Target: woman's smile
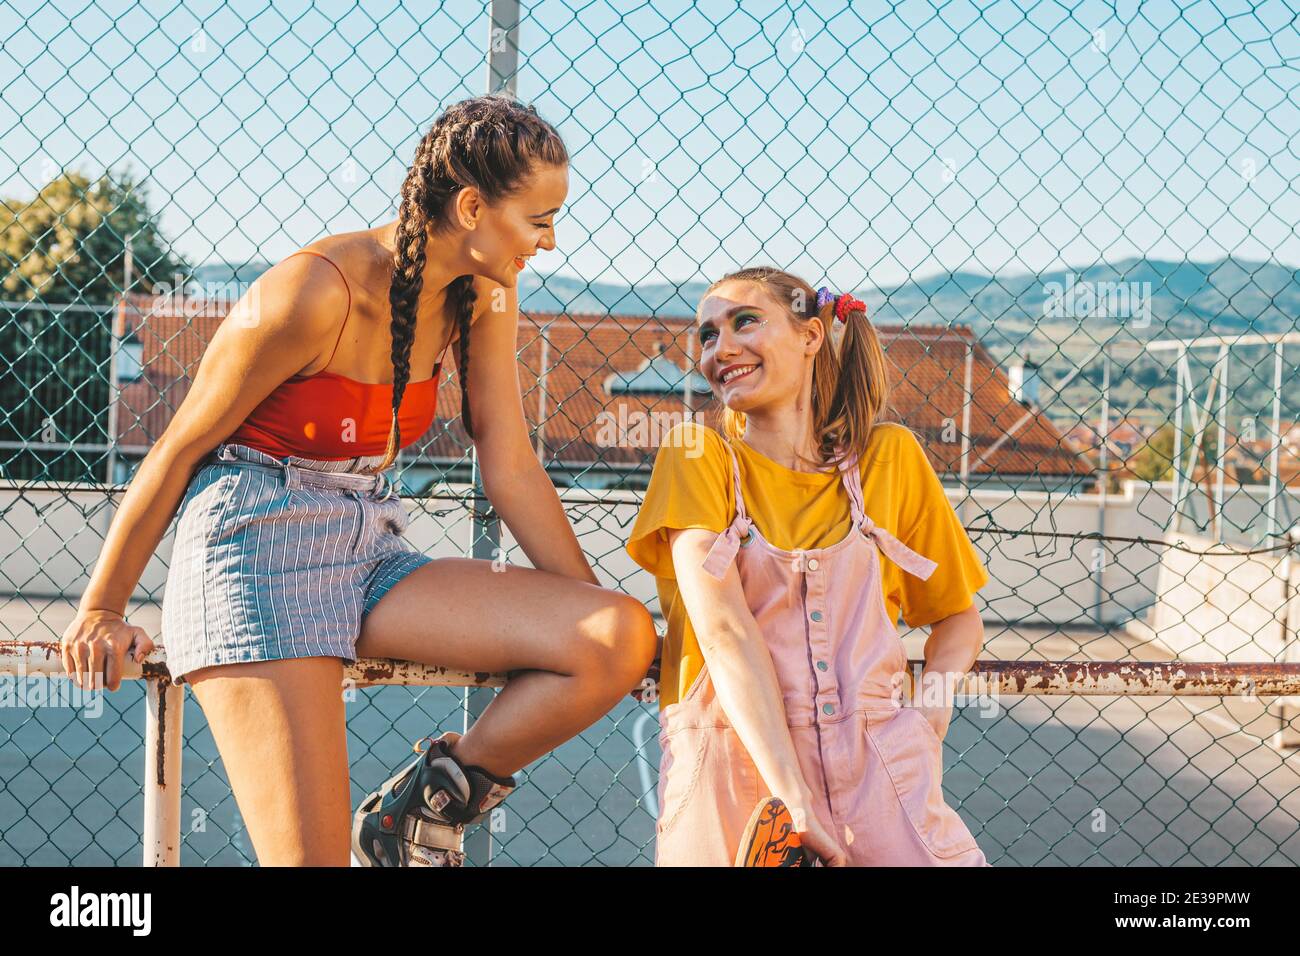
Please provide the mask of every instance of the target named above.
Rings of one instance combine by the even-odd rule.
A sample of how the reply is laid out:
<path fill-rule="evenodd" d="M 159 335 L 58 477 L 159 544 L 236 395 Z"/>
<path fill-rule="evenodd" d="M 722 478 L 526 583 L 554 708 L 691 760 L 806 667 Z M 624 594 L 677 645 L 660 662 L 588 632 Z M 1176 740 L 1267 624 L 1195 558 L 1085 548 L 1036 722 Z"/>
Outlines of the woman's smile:
<path fill-rule="evenodd" d="M 760 368 L 759 362 L 749 364 L 734 364 L 724 367 L 718 375 L 718 380 L 723 386 L 744 378 L 748 378 Z"/>

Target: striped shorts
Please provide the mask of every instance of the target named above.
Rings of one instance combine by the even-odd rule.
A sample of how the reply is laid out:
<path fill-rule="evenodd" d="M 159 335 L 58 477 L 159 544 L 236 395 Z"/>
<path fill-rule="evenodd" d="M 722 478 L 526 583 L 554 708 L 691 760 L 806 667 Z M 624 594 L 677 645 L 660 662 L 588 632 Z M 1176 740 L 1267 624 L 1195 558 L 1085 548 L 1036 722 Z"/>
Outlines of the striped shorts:
<path fill-rule="evenodd" d="M 282 460 L 242 444 L 222 444 L 195 472 L 181 502 L 162 606 L 162 641 L 172 679 L 182 683 L 185 673 L 211 665 L 332 655 L 352 663 L 363 618 L 395 583 L 432 558 L 414 549 L 402 536 L 410 521 L 406 507 L 386 476 L 355 473 L 382 461 L 376 456 L 326 462 L 290 456 Z"/>

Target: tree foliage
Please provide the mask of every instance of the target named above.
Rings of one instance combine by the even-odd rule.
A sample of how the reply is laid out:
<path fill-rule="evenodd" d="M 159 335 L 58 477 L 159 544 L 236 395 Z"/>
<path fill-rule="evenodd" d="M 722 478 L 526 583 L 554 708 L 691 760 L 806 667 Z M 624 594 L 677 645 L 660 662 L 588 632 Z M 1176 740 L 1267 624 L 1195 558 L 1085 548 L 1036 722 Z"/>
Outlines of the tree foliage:
<path fill-rule="evenodd" d="M 79 172 L 62 172 L 28 200 L 0 199 L 0 297 L 8 303 L 0 308 L 0 440 L 8 442 L 102 444 L 107 442 L 112 312 L 123 287 L 126 248 L 129 240 L 133 255 L 133 290 L 149 290 L 187 268 L 171 255 L 141 186 L 129 177 L 117 178 L 106 174 L 93 181 Z M 104 480 L 103 452 L 6 448 L 0 451 L 0 474 L 10 479 Z"/>

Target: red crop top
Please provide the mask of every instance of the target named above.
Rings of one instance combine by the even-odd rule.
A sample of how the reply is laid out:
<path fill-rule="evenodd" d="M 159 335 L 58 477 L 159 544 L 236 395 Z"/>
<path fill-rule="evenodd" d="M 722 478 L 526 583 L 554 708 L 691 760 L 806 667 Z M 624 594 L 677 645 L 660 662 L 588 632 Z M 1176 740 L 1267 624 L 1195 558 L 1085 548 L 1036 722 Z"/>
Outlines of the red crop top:
<path fill-rule="evenodd" d="M 309 376 L 294 375 L 275 388 L 225 441 L 247 445 L 281 459 L 290 455 L 321 460 L 341 460 L 356 457 L 382 455 L 387 447 L 392 417 L 392 383 L 366 383 L 324 370 Z M 419 439 L 433 425 L 442 363 L 440 356 L 431 378 L 407 384 L 399 414 L 402 448 Z M 299 251 L 330 261 L 347 286 L 343 273 L 326 255 L 308 250 Z M 350 314 L 351 298 L 349 286 L 344 328 Z M 334 357 L 343 333 L 342 327 L 327 365 Z"/>

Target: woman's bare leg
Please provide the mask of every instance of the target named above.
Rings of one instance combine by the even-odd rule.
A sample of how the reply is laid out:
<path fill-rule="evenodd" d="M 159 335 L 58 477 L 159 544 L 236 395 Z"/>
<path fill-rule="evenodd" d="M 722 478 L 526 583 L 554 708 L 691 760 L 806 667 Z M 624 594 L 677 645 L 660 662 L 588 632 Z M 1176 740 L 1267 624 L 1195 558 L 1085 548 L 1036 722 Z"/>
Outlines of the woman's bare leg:
<path fill-rule="evenodd" d="M 245 820 L 259 863 L 264 866 L 350 865 L 349 841 L 351 814 L 342 683 L 343 667 L 339 658 L 317 657 L 214 666 L 194 671 L 186 676 L 211 728 L 241 814 Z"/>
<path fill-rule="evenodd" d="M 357 648 L 358 656 L 409 660 L 463 670 L 499 672 L 526 670 L 512 678 L 452 750 L 463 764 L 479 766 L 498 776 L 508 776 L 588 728 L 636 686 L 650 665 L 657 645 L 653 622 L 643 605 L 633 598 L 557 574 L 513 565 L 496 571 L 491 561 L 450 558 L 436 560 L 407 575 L 385 594 L 365 618 Z"/>

